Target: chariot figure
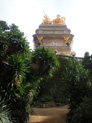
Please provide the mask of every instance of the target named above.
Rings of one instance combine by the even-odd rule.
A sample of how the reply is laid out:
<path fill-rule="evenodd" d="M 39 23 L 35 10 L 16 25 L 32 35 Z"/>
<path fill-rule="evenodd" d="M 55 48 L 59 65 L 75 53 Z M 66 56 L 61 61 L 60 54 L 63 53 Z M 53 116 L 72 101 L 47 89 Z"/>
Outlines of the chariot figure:
<path fill-rule="evenodd" d="M 48 14 L 44 14 L 44 19 L 42 23 L 43 24 L 51 24 L 51 22 L 47 15 Z"/>
<path fill-rule="evenodd" d="M 65 24 L 65 17 L 60 18 L 60 15 L 58 14 L 56 19 L 52 20 L 52 24 Z"/>

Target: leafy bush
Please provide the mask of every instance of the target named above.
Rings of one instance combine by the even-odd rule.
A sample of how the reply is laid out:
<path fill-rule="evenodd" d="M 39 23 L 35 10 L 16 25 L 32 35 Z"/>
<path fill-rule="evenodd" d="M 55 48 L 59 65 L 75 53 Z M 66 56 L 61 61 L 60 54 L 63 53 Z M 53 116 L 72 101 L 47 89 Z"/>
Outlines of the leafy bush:
<path fill-rule="evenodd" d="M 31 60 L 34 71 L 35 69 L 36 74 L 41 75 L 49 74 L 47 73 L 50 72 L 51 69 L 54 69 L 54 67 L 58 67 L 59 65 L 59 63 L 56 57 L 55 58 L 55 54 L 49 49 L 44 48 L 46 47 L 43 47 L 36 49 L 34 53 L 32 55 L 32 59 Z"/>
<path fill-rule="evenodd" d="M 40 80 L 42 80 L 43 76 L 44 76 L 48 75 L 49 71 L 55 67 L 59 65 L 58 61 L 55 57 L 55 53 L 54 55 L 49 49 L 42 48 L 36 49 L 36 51 L 35 52 L 31 52 L 29 48 L 28 42 L 27 42 L 23 32 L 21 32 L 15 24 L 13 24 L 8 27 L 5 21 L 0 21 L 0 95 L 1 95 L 3 99 L 4 97 L 6 101 L 7 99 L 7 105 L 9 106 L 12 120 L 14 123 L 22 123 L 27 122 L 28 114 L 31 111 L 27 108 L 30 107 L 31 101 L 28 95 L 36 95 L 38 90 L 37 90 L 39 86 Z M 14 122 L 13 120 L 15 119 L 15 121 Z"/>
<path fill-rule="evenodd" d="M 79 106 L 75 107 L 77 108 L 72 109 L 72 114 L 73 112 L 72 117 L 71 117 L 72 116 L 68 117 L 68 122 L 70 117 L 70 122 L 71 123 L 91 123 L 92 121 L 92 98 L 85 97 L 81 103 L 80 102 Z"/>
<path fill-rule="evenodd" d="M 45 102 L 47 102 L 53 100 L 53 96 L 52 98 L 50 95 L 43 95 L 45 96 L 41 96 L 39 100 L 44 103 Z"/>
<path fill-rule="evenodd" d="M 0 123 L 12 123 L 11 120 L 10 110 L 9 107 L 8 108 L 5 102 L 5 100 L 0 98 Z"/>
<path fill-rule="evenodd" d="M 79 62 L 75 60 L 74 72 L 72 72 L 72 75 L 69 76 L 72 78 L 67 79 L 67 81 L 69 84 L 70 101 L 70 111 L 67 118 L 68 118 L 68 123 L 77 123 L 77 120 L 79 123 L 83 123 L 82 122 L 80 119 L 79 122 L 76 118 L 78 118 L 78 110 L 79 112 L 80 106 L 83 102 L 85 97 L 90 98 L 90 95 L 92 95 L 92 91 L 91 86 L 90 88 L 88 84 L 90 80 L 89 73 L 89 71 L 85 69 L 81 63 L 82 62 Z M 80 117 L 84 115 L 82 113 L 84 112 L 79 113 L 80 116 L 79 117 L 82 118 Z M 70 70 L 69 74 L 71 74 L 71 72 Z"/>
<path fill-rule="evenodd" d="M 71 68 L 69 69 L 69 66 L 73 66 L 73 61 L 71 64 L 70 59 L 67 59 L 61 56 L 57 56 L 59 57 L 57 58 L 59 62 L 60 65 L 59 66 L 57 69 L 55 69 L 51 76 L 45 77 L 41 81 L 39 85 L 40 85 L 39 92 L 37 99 L 38 101 L 41 96 L 45 97 L 45 95 L 50 95 L 53 99 L 55 102 L 64 103 L 68 103 L 69 97 L 69 91 L 68 87 L 69 89 L 68 85 L 69 85 L 67 81 L 67 77 L 69 73 L 68 74 L 68 70 L 67 72 L 68 68 L 70 72 Z"/>

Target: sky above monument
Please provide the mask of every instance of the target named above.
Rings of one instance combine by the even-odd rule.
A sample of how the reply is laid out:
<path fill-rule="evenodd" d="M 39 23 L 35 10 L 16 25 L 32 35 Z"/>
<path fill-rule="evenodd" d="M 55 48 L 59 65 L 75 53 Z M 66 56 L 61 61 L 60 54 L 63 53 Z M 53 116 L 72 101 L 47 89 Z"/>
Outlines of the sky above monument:
<path fill-rule="evenodd" d="M 91 47 L 92 41 L 92 37 L 91 39 L 92 31 L 92 13 L 91 15 L 92 9 L 92 0 L 0 0 L 0 20 L 2 20 L 6 21 L 8 25 L 12 25 L 10 24 L 15 23 L 19 28 L 24 33 L 27 38 L 28 42 L 30 42 L 30 47 L 33 47 L 32 40 L 33 40 L 32 35 L 35 34 L 35 31 L 39 26 L 42 22 L 44 18 L 43 19 L 44 12 L 48 15 L 50 19 L 55 19 L 57 14 L 60 14 L 62 18 L 63 15 L 66 19 L 66 23 L 67 27 L 71 30 L 71 34 L 75 35 L 74 36 L 73 41 L 74 39 L 73 49 L 76 53 L 76 56 L 83 56 L 86 51 L 88 51 L 91 55 L 92 53 L 92 45 Z"/>

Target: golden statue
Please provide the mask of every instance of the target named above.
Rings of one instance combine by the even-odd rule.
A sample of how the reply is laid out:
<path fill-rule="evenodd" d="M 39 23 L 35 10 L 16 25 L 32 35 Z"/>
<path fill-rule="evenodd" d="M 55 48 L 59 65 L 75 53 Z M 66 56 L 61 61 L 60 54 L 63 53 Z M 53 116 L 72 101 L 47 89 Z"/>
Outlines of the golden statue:
<path fill-rule="evenodd" d="M 44 19 L 42 23 L 43 24 L 51 24 L 51 22 L 47 15 L 48 14 L 44 14 Z"/>
<path fill-rule="evenodd" d="M 65 37 L 64 35 L 65 44 L 69 42 L 68 41 L 70 37 L 71 36 Z"/>
<path fill-rule="evenodd" d="M 65 24 L 65 17 L 60 18 L 60 15 L 58 14 L 56 19 L 52 20 L 52 23 L 55 24 Z"/>
<path fill-rule="evenodd" d="M 40 44 L 43 38 L 43 36 L 37 36 L 37 39 L 39 40 Z"/>

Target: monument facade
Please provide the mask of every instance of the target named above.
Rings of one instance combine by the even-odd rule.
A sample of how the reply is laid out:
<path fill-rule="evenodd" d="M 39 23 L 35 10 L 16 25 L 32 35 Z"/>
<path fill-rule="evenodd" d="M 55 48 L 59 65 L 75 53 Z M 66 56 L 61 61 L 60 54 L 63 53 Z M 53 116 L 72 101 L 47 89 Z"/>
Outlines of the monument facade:
<path fill-rule="evenodd" d="M 36 31 L 36 34 L 33 35 L 34 47 L 35 49 L 39 47 L 44 46 L 45 48 L 49 48 L 54 52 L 56 52 L 56 55 L 66 55 L 70 56 L 71 54 L 71 50 L 73 42 L 73 35 L 71 34 L 71 30 L 67 28 L 66 24 L 65 23 L 65 19 L 64 17 L 60 18 L 60 15 L 57 15 L 57 18 L 51 21 L 50 20 L 46 14 L 45 13 L 44 19 L 42 23 Z"/>

